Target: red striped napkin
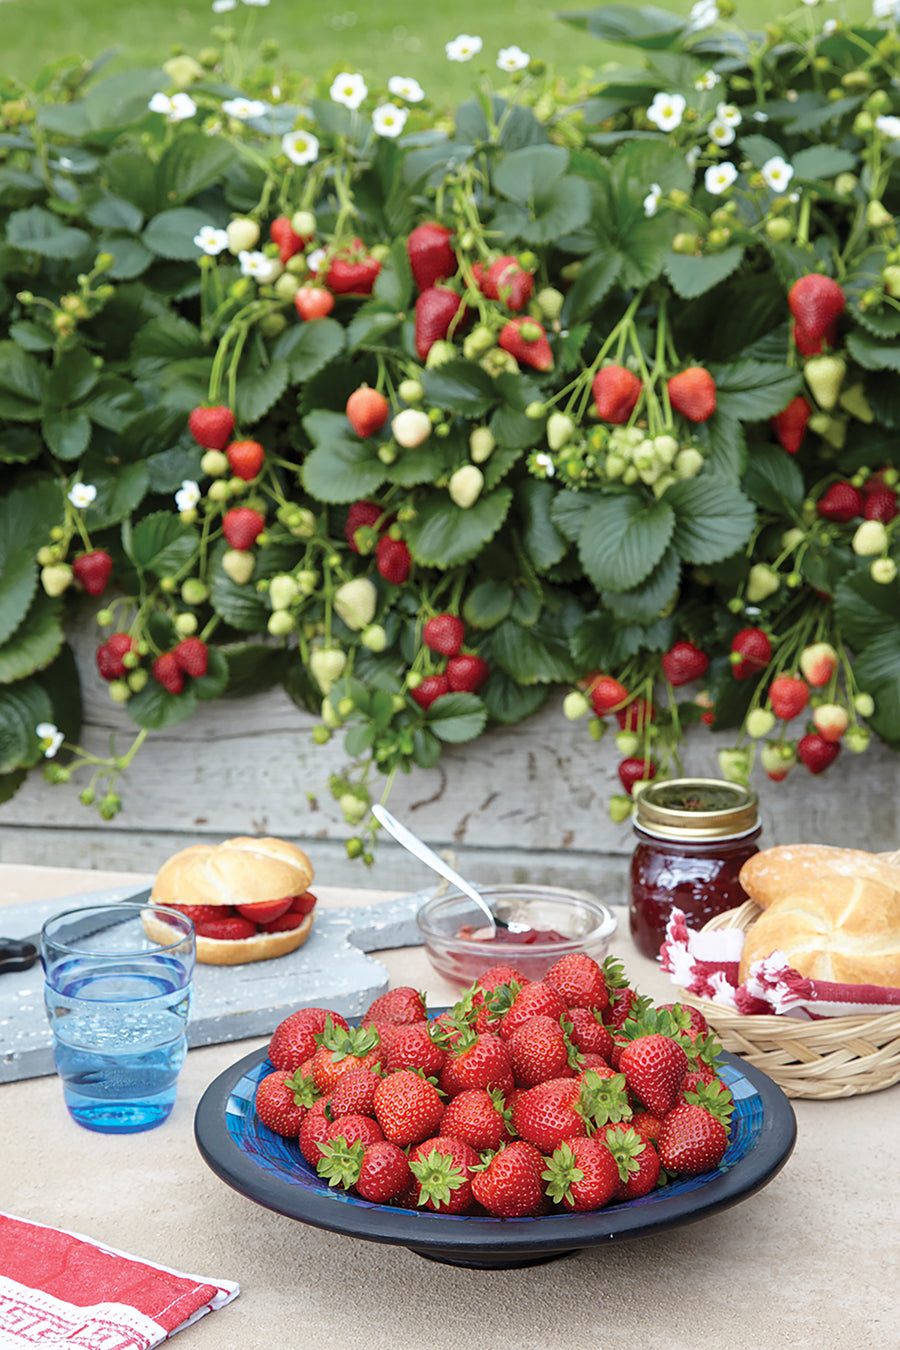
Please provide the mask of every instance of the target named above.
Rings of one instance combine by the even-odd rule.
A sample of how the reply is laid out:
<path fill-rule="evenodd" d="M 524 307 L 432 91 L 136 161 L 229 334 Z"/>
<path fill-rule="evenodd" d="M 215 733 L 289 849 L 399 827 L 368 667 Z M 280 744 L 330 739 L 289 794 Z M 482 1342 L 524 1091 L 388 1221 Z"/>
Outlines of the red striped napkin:
<path fill-rule="evenodd" d="M 238 1284 L 189 1275 L 123 1253 L 89 1238 L 0 1213 L 0 1343 L 5 1349 L 63 1347 L 67 1350 L 150 1350 L 200 1318 L 232 1301 L 240 1293 Z"/>

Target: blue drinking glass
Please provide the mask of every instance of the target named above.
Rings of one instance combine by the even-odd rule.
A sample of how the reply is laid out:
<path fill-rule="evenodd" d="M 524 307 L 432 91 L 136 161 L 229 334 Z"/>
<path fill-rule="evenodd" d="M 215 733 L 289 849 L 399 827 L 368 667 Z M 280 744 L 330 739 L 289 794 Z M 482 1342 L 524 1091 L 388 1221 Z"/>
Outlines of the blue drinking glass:
<path fill-rule="evenodd" d="M 135 903 L 115 903 L 73 909 L 50 918 L 41 929 L 41 958 L 45 976 L 45 1004 L 51 1028 L 56 1069 L 62 1081 L 66 1105 L 74 1120 L 85 1128 L 103 1133 L 131 1133 L 153 1128 L 169 1117 L 175 1101 L 177 1080 L 186 1055 L 192 976 L 196 956 L 194 926 L 186 916 L 163 906 Z"/>

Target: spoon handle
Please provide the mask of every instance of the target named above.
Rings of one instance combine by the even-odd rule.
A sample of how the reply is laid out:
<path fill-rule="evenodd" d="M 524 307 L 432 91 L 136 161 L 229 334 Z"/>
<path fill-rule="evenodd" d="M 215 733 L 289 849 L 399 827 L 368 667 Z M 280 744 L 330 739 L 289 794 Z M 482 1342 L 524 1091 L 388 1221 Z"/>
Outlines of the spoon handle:
<path fill-rule="evenodd" d="M 486 901 L 473 886 L 458 873 L 433 850 L 396 819 L 386 808 L 379 804 L 374 804 L 371 809 L 374 816 L 395 839 L 412 854 L 457 887 L 474 901 L 484 913 L 491 926 L 492 930 L 496 930 L 497 921 Z"/>

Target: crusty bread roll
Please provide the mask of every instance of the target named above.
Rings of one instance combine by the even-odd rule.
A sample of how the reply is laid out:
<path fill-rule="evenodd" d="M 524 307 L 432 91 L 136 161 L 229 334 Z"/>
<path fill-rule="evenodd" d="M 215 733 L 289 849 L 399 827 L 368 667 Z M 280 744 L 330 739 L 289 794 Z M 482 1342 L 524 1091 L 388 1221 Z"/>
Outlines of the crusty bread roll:
<path fill-rule="evenodd" d="M 745 980 L 751 963 L 780 951 L 799 974 L 817 980 L 900 988 L 900 869 L 871 854 L 825 846 L 797 845 L 766 849 L 743 865 L 739 879 L 752 900 L 765 910 L 747 929 L 738 978 Z"/>
<path fill-rule="evenodd" d="M 159 905 L 188 906 L 223 906 L 223 915 L 232 907 L 305 895 L 314 876 L 309 857 L 297 846 L 275 838 L 236 837 L 216 845 L 193 845 L 175 854 L 159 869 L 151 893 L 151 901 Z M 305 942 L 314 923 L 311 911 L 297 927 L 275 932 L 256 931 L 251 937 L 227 939 L 196 935 L 197 961 L 206 964 L 228 965 L 268 959 L 295 950 Z M 146 932 L 157 941 L 170 940 L 170 930 L 148 911 L 142 920 Z"/>

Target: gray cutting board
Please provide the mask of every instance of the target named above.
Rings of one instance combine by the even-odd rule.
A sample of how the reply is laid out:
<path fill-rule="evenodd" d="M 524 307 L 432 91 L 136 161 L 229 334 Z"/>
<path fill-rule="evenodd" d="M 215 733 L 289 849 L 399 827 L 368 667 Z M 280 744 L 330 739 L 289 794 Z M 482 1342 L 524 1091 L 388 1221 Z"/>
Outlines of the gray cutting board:
<path fill-rule="evenodd" d="M 387 969 L 368 952 L 420 944 L 421 937 L 414 921 L 417 909 L 434 891 L 426 890 L 369 906 L 316 909 L 313 930 L 302 948 L 277 959 L 227 967 L 196 965 L 188 1041 L 194 1047 L 269 1035 L 289 1012 L 304 1006 L 326 1006 L 349 1018 L 360 1015 L 390 985 Z M 30 970 L 0 974 L 0 1083 L 55 1073 L 43 999 L 43 972 L 39 961 Z M 150 891 L 126 886 L 77 896 L 0 908 L 0 933 L 6 937 L 26 937 L 36 933 L 47 918 L 66 909 L 131 899 L 144 900 Z"/>

